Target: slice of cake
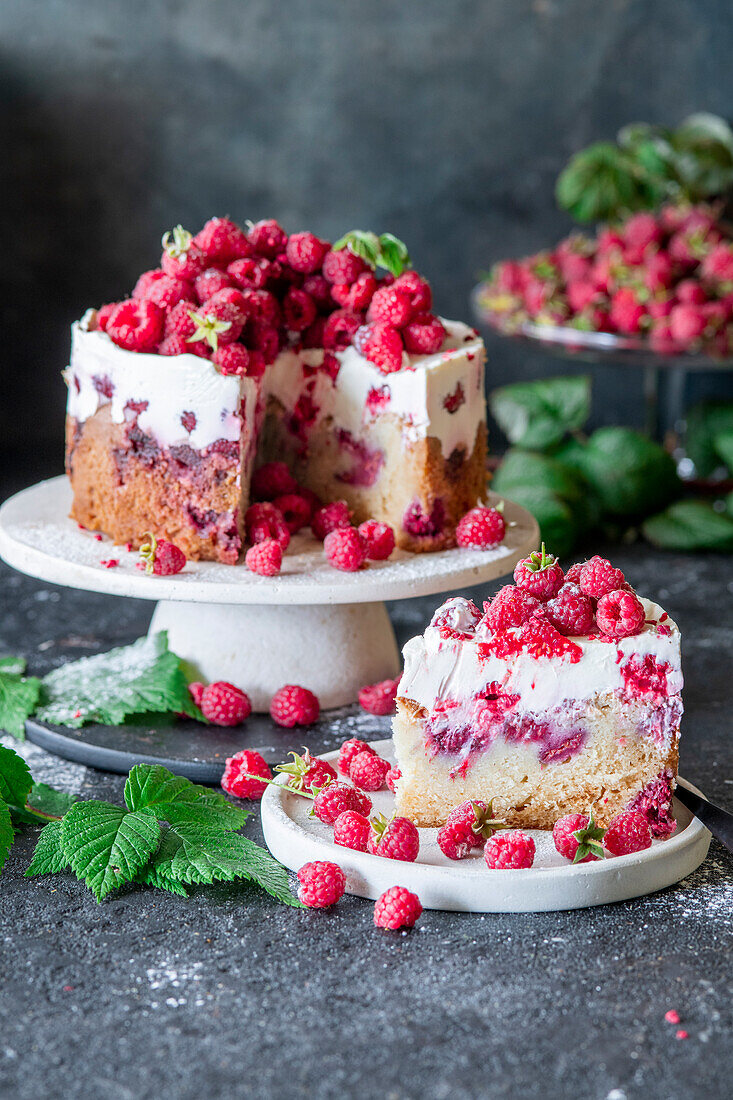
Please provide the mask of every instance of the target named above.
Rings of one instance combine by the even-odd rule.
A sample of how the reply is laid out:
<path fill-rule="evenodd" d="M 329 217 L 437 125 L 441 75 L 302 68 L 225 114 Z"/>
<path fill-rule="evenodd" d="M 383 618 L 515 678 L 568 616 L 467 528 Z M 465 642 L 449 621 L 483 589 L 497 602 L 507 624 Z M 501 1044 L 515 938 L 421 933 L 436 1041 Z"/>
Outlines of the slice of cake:
<path fill-rule="evenodd" d="M 260 222 L 245 232 L 226 219 L 212 219 L 195 238 L 178 228 L 167 238 L 160 269 L 142 274 L 130 299 L 91 310 L 73 326 L 71 359 L 67 372 L 67 468 L 74 494 L 71 516 L 84 526 L 137 548 L 148 530 L 177 543 L 189 558 L 236 563 L 243 548 L 252 469 L 269 461 L 285 461 L 299 483 L 323 501 L 346 500 L 356 524 L 370 518 L 391 524 L 399 547 L 422 552 L 454 545 L 456 523 L 484 493 L 487 443 L 484 389 L 484 345 L 473 329 L 435 316 L 429 284 L 408 266 L 405 248 L 388 235 L 351 234 L 333 247 L 306 232 L 287 236 L 275 222 Z"/>
<path fill-rule="evenodd" d="M 675 829 L 670 807 L 677 771 L 682 682 L 679 629 L 660 606 L 636 596 L 621 572 L 599 557 L 573 567 L 565 577 L 556 561 L 542 552 L 516 567 L 517 584 L 503 588 L 481 613 L 472 602 L 456 596 L 440 606 L 424 634 L 407 642 L 392 730 L 400 776 L 396 794 L 398 811 L 424 827 L 442 825 L 451 809 L 467 799 L 494 800 L 494 809 L 509 825 L 548 829 L 565 813 L 593 811 L 596 822 L 605 827 L 616 812 L 632 808 L 645 812 L 654 837 L 666 837 Z"/>

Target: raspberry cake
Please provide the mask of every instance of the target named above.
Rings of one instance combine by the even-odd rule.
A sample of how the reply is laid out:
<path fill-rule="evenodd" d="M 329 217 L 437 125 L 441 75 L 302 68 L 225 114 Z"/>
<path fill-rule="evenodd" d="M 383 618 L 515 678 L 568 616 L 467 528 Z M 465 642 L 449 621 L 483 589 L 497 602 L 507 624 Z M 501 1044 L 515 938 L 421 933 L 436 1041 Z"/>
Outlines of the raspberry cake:
<path fill-rule="evenodd" d="M 606 827 L 615 813 L 628 808 L 643 811 L 656 838 L 667 837 L 675 829 L 670 807 L 677 771 L 682 682 L 679 629 L 658 604 L 637 597 L 620 571 L 599 557 L 575 566 L 566 574 L 544 550 L 516 566 L 516 584 L 501 589 L 482 614 L 472 602 L 456 596 L 438 609 L 424 635 L 412 639 L 404 648 L 404 672 L 398 688 L 393 733 L 400 776 L 396 793 L 398 811 L 424 827 L 442 825 L 450 811 L 466 799 L 493 800 L 494 811 L 511 826 L 548 829 L 566 812 L 592 810 L 597 824 Z"/>
<path fill-rule="evenodd" d="M 483 378 L 485 351 L 477 333 L 465 325 L 433 315 L 430 285 L 409 267 L 405 247 L 392 236 L 354 232 L 332 246 L 309 233 L 286 234 L 275 221 L 260 222 L 245 231 L 227 219 L 211 219 L 195 238 L 179 227 L 165 238 L 160 268 L 141 275 L 130 299 L 89 311 L 73 326 L 71 359 L 67 372 L 67 468 L 73 490 L 72 516 L 85 527 L 137 548 L 148 529 L 176 543 L 189 558 L 237 563 L 245 544 L 245 517 L 253 469 L 272 460 L 285 461 L 299 484 L 323 501 L 346 500 L 356 524 L 371 518 L 393 526 L 398 547 L 420 552 L 454 545 L 456 523 L 484 494 L 487 439 Z"/>

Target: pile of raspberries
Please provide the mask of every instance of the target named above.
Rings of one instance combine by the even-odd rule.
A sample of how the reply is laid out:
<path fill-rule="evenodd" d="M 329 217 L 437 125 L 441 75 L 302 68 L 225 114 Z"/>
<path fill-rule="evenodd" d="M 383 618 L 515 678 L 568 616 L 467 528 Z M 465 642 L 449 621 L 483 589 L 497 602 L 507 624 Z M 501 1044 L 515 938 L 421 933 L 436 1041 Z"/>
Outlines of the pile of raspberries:
<path fill-rule="evenodd" d="M 385 375 L 405 366 L 404 354 L 432 354 L 442 347 L 447 332 L 432 311 L 432 294 L 428 283 L 413 270 L 377 276 L 365 260 L 345 247 L 336 249 L 310 232 L 287 234 L 275 220 L 262 220 L 243 229 L 228 218 L 211 218 L 194 237 L 180 226 L 165 235 L 160 267 L 141 274 L 129 299 L 104 305 L 97 313 L 96 324 L 118 345 L 130 351 L 174 355 L 190 353 L 212 360 L 221 373 L 259 377 L 284 347 L 323 348 L 332 354 L 352 344 Z M 339 365 L 333 354 L 325 356 L 323 367 L 333 375 Z"/>
<path fill-rule="evenodd" d="M 644 341 L 655 351 L 665 354 L 700 351 L 723 358 L 733 352 L 733 238 L 713 207 L 666 205 L 656 213 L 638 212 L 618 226 L 604 228 L 595 238 L 573 233 L 552 250 L 517 261 L 509 260 L 496 264 L 489 281 L 483 285 L 478 299 L 499 326 L 510 331 L 525 322 L 571 327 L 582 331 L 614 333 Z"/>

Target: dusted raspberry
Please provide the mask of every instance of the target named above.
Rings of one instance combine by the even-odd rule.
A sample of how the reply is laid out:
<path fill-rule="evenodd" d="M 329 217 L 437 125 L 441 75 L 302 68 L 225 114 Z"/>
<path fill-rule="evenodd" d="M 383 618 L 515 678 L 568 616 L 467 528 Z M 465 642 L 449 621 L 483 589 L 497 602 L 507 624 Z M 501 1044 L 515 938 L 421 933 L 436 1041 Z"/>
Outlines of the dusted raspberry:
<path fill-rule="evenodd" d="M 533 552 L 528 557 L 517 564 L 514 571 L 514 578 L 516 585 L 542 601 L 547 601 L 558 593 L 563 583 L 564 575 L 556 557 L 546 553 L 544 542 L 540 552 Z"/>
<path fill-rule="evenodd" d="M 96 328 L 101 331 L 106 331 L 107 324 L 109 319 L 119 302 L 103 304 L 96 312 L 95 321 Z"/>
<path fill-rule="evenodd" d="M 375 901 L 374 914 L 374 923 L 377 927 L 394 930 L 401 928 L 412 928 L 423 912 L 419 897 L 402 886 L 392 886 Z"/>
<path fill-rule="evenodd" d="M 415 316 L 413 320 L 405 326 L 402 333 L 406 350 L 412 355 L 428 355 L 437 353 L 442 347 L 447 335 L 446 330 L 441 321 L 431 314 L 424 313 Z"/>
<path fill-rule="evenodd" d="M 251 482 L 251 491 L 254 499 L 260 501 L 273 501 L 276 497 L 298 493 L 298 485 L 285 462 L 274 461 L 263 464 L 253 472 Z"/>
<path fill-rule="evenodd" d="M 281 513 L 291 535 L 295 534 L 304 527 L 309 525 L 311 517 L 311 506 L 308 500 L 298 492 L 277 496 L 273 502 L 275 506 Z"/>
<path fill-rule="evenodd" d="M 610 314 L 610 320 L 613 327 L 621 333 L 631 335 L 640 332 L 645 315 L 645 307 L 638 301 L 635 291 L 628 287 L 623 287 L 611 297 Z"/>
<path fill-rule="evenodd" d="M 395 537 L 393 528 L 386 524 L 380 523 L 374 520 L 367 520 L 358 526 L 359 533 L 366 545 L 367 557 L 371 560 L 385 560 L 389 558 L 395 547 Z"/>
<path fill-rule="evenodd" d="M 327 861 L 314 861 L 306 864 L 298 871 L 297 875 L 300 885 L 298 891 L 298 898 L 305 905 L 312 908 L 326 908 L 336 903 L 344 895 L 346 882 L 344 873 L 335 863 Z"/>
<path fill-rule="evenodd" d="M 189 299 L 184 299 L 171 308 L 166 314 L 164 326 L 164 332 L 166 337 L 173 335 L 186 339 L 196 331 L 196 323 L 192 316 L 198 309 L 198 305 Z"/>
<path fill-rule="evenodd" d="M 362 274 L 369 270 L 368 265 L 359 257 L 345 248 L 336 251 L 332 249 L 327 252 L 323 260 L 323 275 L 331 284 L 351 284 Z"/>
<path fill-rule="evenodd" d="M 335 844 L 359 851 L 366 851 L 370 830 L 370 824 L 367 817 L 353 810 L 346 810 L 339 815 L 334 823 L 333 840 Z"/>
<path fill-rule="evenodd" d="M 278 326 L 281 322 L 281 312 L 278 300 L 271 292 L 261 289 L 248 288 L 239 292 L 240 300 L 240 307 L 248 319 L 265 322 L 274 327 Z"/>
<path fill-rule="evenodd" d="M 206 262 L 202 251 L 193 241 L 191 234 L 178 225 L 173 231 L 165 234 L 162 241 L 164 249 L 161 259 L 161 267 L 166 274 L 191 282 L 203 271 Z"/>
<path fill-rule="evenodd" d="M 316 305 L 313 299 L 304 291 L 295 287 L 291 287 L 283 300 L 283 315 L 286 328 L 291 331 L 300 332 L 308 328 L 314 321 L 316 317 Z"/>
<path fill-rule="evenodd" d="M 465 548 L 492 549 L 499 545 L 505 537 L 506 525 L 503 515 L 498 509 L 477 506 L 465 514 L 460 520 L 456 529 L 456 541 L 459 546 Z"/>
<path fill-rule="evenodd" d="M 144 541 L 140 547 L 140 557 L 146 573 L 161 576 L 175 575 L 183 569 L 187 560 L 183 551 L 169 541 L 157 539 L 151 534 L 147 534 Z"/>
<path fill-rule="evenodd" d="M 399 329 L 405 326 L 411 319 L 413 315 L 413 309 L 409 294 L 402 292 L 393 285 L 379 288 L 374 293 L 368 308 L 367 317 L 368 322 L 379 322 L 393 326 Z"/>
<path fill-rule="evenodd" d="M 342 743 L 339 751 L 338 766 L 340 771 L 348 776 L 351 763 L 355 756 L 360 753 L 366 751 L 374 753 L 375 751 L 369 744 L 356 738 L 352 738 Z"/>
<path fill-rule="evenodd" d="M 437 833 L 437 842 L 440 849 L 447 858 L 456 861 L 464 859 L 475 850 L 474 845 L 464 838 L 463 838 L 447 825 L 444 825 Z"/>
<path fill-rule="evenodd" d="M 366 815 L 371 810 L 371 802 L 367 799 L 366 809 L 358 796 L 360 794 L 352 787 L 343 783 L 331 781 L 316 793 L 312 810 L 314 816 L 327 825 L 332 825 L 343 812 L 350 810 Z"/>
<path fill-rule="evenodd" d="M 245 563 L 248 569 L 256 574 L 268 577 L 277 575 L 281 570 L 283 555 L 282 547 L 274 538 L 268 538 L 250 547 L 245 554 Z"/>
<path fill-rule="evenodd" d="M 312 793 L 325 787 L 337 778 L 335 769 L 326 761 L 312 756 L 307 747 L 302 755 L 291 751 L 288 755 L 292 756 L 292 761 L 286 764 L 277 765 L 276 771 L 288 775 L 287 787 L 292 790 Z"/>
<path fill-rule="evenodd" d="M 625 578 L 622 571 L 612 566 L 609 561 L 599 556 L 595 555 L 581 567 L 578 583 L 584 594 L 597 599 L 610 592 L 623 588 Z"/>
<path fill-rule="evenodd" d="M 447 639 L 468 640 L 473 636 L 477 625 L 482 616 L 480 611 L 473 602 L 462 597 L 451 597 L 435 611 L 429 625 L 438 630 L 441 638 Z"/>
<path fill-rule="evenodd" d="M 358 696 L 359 702 L 363 709 L 372 714 L 382 716 L 392 714 L 395 708 L 396 693 L 399 682 L 399 677 L 395 679 L 389 679 L 361 688 Z"/>
<path fill-rule="evenodd" d="M 197 325 L 197 330 L 192 337 L 188 338 L 190 343 L 199 340 L 206 340 L 215 352 L 219 346 L 225 346 L 235 342 L 241 334 L 243 326 L 240 309 L 236 306 L 224 301 L 220 299 L 206 301 L 194 315 Z"/>
<path fill-rule="evenodd" d="M 306 278 L 303 283 L 303 289 L 315 301 L 317 306 L 320 311 L 330 311 L 333 306 L 333 300 L 331 294 L 331 285 L 321 274 L 314 274 Z"/>
<path fill-rule="evenodd" d="M 372 801 L 366 792 L 361 789 L 356 788 L 352 788 L 352 795 L 353 803 L 352 808 L 361 814 L 367 816 L 371 813 L 373 806 Z"/>
<path fill-rule="evenodd" d="M 201 699 L 205 685 L 202 682 L 194 681 L 188 684 L 188 690 L 192 700 L 197 707 L 200 707 Z"/>
<path fill-rule="evenodd" d="M 394 765 L 386 775 L 385 782 L 388 788 L 392 793 L 396 793 L 396 787 L 398 782 L 402 775 L 401 770 Z"/>
<path fill-rule="evenodd" d="M 247 376 L 250 362 L 250 353 L 241 343 L 234 343 L 226 346 L 218 347 L 212 358 L 222 375 Z"/>
<path fill-rule="evenodd" d="M 323 332 L 323 347 L 330 350 L 343 350 L 351 344 L 362 323 L 362 316 L 345 309 L 340 309 L 332 312 L 326 321 Z"/>
<path fill-rule="evenodd" d="M 614 856 L 626 855 L 644 850 L 651 846 L 652 838 L 649 824 L 644 814 L 637 811 L 625 811 L 613 816 L 603 839 L 604 848 Z"/>
<path fill-rule="evenodd" d="M 459 843 L 467 843 L 472 847 L 483 847 L 484 843 L 499 829 L 503 827 L 504 823 L 501 819 L 494 817 L 493 799 L 487 803 L 481 800 L 470 799 L 463 802 L 450 811 L 446 820 L 445 827 L 449 829 Z"/>
<path fill-rule="evenodd" d="M 299 496 L 308 503 L 310 510 L 310 518 L 311 520 L 318 510 L 324 506 L 320 498 L 310 489 L 304 486 L 299 486 L 297 491 Z"/>
<path fill-rule="evenodd" d="M 250 506 L 245 513 L 244 519 L 247 536 L 250 542 L 258 543 L 268 539 L 276 539 L 284 552 L 287 548 L 290 541 L 290 533 L 279 510 L 271 502 L 259 502 Z"/>
<path fill-rule="evenodd" d="M 356 330 L 353 339 L 354 345 L 358 352 L 380 369 L 385 375 L 401 370 L 404 347 L 401 335 L 397 328 L 389 324 L 375 322 L 363 325 Z"/>
<path fill-rule="evenodd" d="M 398 277 L 392 285 L 397 290 L 409 296 L 414 315 L 428 313 L 432 307 L 432 293 L 429 284 L 413 270 L 408 270 Z"/>
<path fill-rule="evenodd" d="M 264 219 L 252 225 L 248 232 L 247 239 L 252 248 L 262 255 L 273 259 L 279 254 L 286 251 L 288 237 L 275 219 Z"/>
<path fill-rule="evenodd" d="M 138 280 L 132 294 L 132 299 L 149 301 L 154 303 L 164 310 L 170 309 L 179 301 L 191 298 L 192 294 L 191 284 L 183 279 L 176 278 L 166 274 L 161 270 L 155 270 L 144 273 Z"/>
<path fill-rule="evenodd" d="M 304 687 L 297 685 L 285 685 L 276 692 L 272 699 L 270 706 L 270 715 L 277 725 L 290 729 L 296 725 L 308 725 L 317 721 L 320 711 L 319 702 L 315 694 Z"/>
<path fill-rule="evenodd" d="M 499 631 L 514 627 L 521 626 L 531 618 L 533 614 L 541 608 L 540 601 L 525 591 L 512 585 L 508 585 L 501 588 L 495 597 L 485 609 L 483 621 L 492 631 Z"/>
<path fill-rule="evenodd" d="M 380 790 L 384 787 L 386 775 L 392 765 L 372 751 L 367 751 L 357 754 L 351 762 L 349 774 L 354 785 L 362 790 L 372 792 Z"/>
<path fill-rule="evenodd" d="M 368 842 L 368 851 L 373 854 L 392 859 L 409 862 L 415 861 L 419 851 L 419 833 L 417 828 L 409 819 L 402 817 L 395 817 L 388 819 L 382 814 L 378 814 L 372 820 L 372 829 Z"/>
<path fill-rule="evenodd" d="M 351 512 L 344 500 L 333 502 L 318 509 L 314 515 L 311 523 L 312 531 L 317 539 L 324 540 L 328 534 L 338 528 L 349 527 L 351 523 Z"/>
<path fill-rule="evenodd" d="M 114 343 L 127 350 L 141 352 L 153 351 L 159 343 L 163 332 L 164 318 L 163 309 L 151 301 L 129 299 L 118 304 L 108 318 L 106 331 Z"/>
<path fill-rule="evenodd" d="M 209 268 L 199 275 L 195 281 L 195 290 L 198 301 L 201 304 L 208 301 L 215 295 L 225 289 L 232 288 L 232 280 L 227 274 L 216 268 Z"/>
<path fill-rule="evenodd" d="M 243 230 L 229 219 L 215 217 L 206 222 L 203 228 L 193 239 L 194 243 L 200 248 L 208 263 L 227 263 L 238 258 L 246 256 L 251 252 L 246 236 Z"/>
<path fill-rule="evenodd" d="M 564 815 L 553 826 L 553 841 L 559 854 L 575 863 L 589 862 L 604 858 L 602 842 L 604 834 L 603 830 L 595 826 L 592 815 L 578 813 Z"/>
<path fill-rule="evenodd" d="M 330 247 L 328 243 L 320 239 L 310 232 L 300 232 L 289 235 L 285 249 L 285 254 L 288 262 L 294 271 L 304 274 L 310 274 L 319 270 Z"/>
<path fill-rule="evenodd" d="M 595 625 L 593 604 L 591 598 L 584 595 L 577 585 L 565 583 L 560 590 L 557 596 L 545 605 L 545 613 L 547 618 L 556 629 L 564 635 L 584 636 L 590 633 Z"/>
<path fill-rule="evenodd" d="M 596 610 L 596 618 L 597 624 L 602 633 L 611 638 L 620 638 L 637 634 L 642 630 L 645 620 L 645 614 L 643 606 L 638 598 L 634 593 L 623 590 L 618 590 L 606 594 L 599 599 Z"/>
<path fill-rule="evenodd" d="M 246 342 L 250 348 L 261 352 L 266 362 L 272 363 L 280 350 L 280 341 L 278 330 L 268 323 L 255 320 L 251 320 L 247 323 Z"/>
<path fill-rule="evenodd" d="M 162 340 L 157 349 L 157 354 L 164 356 L 173 356 L 185 354 L 189 354 L 191 349 L 183 337 L 175 335 L 169 335 Z"/>
<path fill-rule="evenodd" d="M 326 536 L 324 542 L 324 550 L 327 561 L 339 571 L 353 572 L 357 571 L 366 563 L 366 545 L 358 531 L 352 527 L 339 527 Z"/>
<path fill-rule="evenodd" d="M 200 708 L 207 721 L 212 724 L 225 727 L 232 727 L 240 725 L 251 713 L 251 701 L 244 691 L 225 681 L 217 681 L 206 686 L 201 697 Z"/>
<path fill-rule="evenodd" d="M 226 760 L 226 766 L 221 782 L 222 788 L 228 793 L 240 798 L 255 799 L 261 799 L 267 786 L 267 781 L 272 778 L 271 770 L 262 755 L 256 751 L 242 750 Z M 265 781 L 261 782 L 249 776 L 261 776 Z"/>
<path fill-rule="evenodd" d="M 535 843 L 533 839 L 521 831 L 517 830 L 512 832 L 497 834 L 488 841 L 484 850 L 484 856 L 487 866 L 491 869 L 523 869 L 530 868 L 534 862 L 535 850 Z"/>
<path fill-rule="evenodd" d="M 368 271 L 361 275 L 351 284 L 338 284 L 333 287 L 332 294 L 333 298 L 341 305 L 352 312 L 359 313 L 367 310 L 379 284 L 372 272 Z"/>
<path fill-rule="evenodd" d="M 580 586 L 580 577 L 583 567 L 588 562 L 575 563 L 565 574 L 565 584 L 571 583 L 577 586 Z"/>
<path fill-rule="evenodd" d="M 227 265 L 226 273 L 230 284 L 235 284 L 236 288 L 249 289 L 258 289 L 264 287 L 267 280 L 268 267 L 262 267 L 262 262 L 250 257 L 246 257 L 234 261 Z"/>

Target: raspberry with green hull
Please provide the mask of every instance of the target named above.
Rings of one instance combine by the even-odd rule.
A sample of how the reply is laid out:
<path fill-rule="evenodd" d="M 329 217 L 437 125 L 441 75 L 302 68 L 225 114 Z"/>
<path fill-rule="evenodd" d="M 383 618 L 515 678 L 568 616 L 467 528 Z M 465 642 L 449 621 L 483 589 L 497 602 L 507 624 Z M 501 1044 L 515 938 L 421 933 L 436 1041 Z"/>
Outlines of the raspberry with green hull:
<path fill-rule="evenodd" d="M 306 747 L 302 755 L 291 751 L 288 755 L 293 758 L 289 763 L 278 765 L 275 770 L 288 776 L 287 785 L 289 789 L 313 793 L 316 789 L 320 790 L 329 784 L 337 778 L 335 769 L 326 761 L 312 756 Z"/>
<path fill-rule="evenodd" d="M 392 859 L 409 862 L 415 861 L 419 851 L 419 834 L 415 825 L 405 817 L 394 817 L 388 820 L 382 813 L 372 819 L 372 829 L 368 843 L 368 851 L 373 854 Z"/>
<path fill-rule="evenodd" d="M 575 863 L 589 862 L 605 858 L 603 847 L 604 830 L 596 826 L 591 815 L 580 813 L 563 815 L 553 826 L 553 841 L 559 854 Z"/>
<path fill-rule="evenodd" d="M 543 602 L 553 598 L 559 591 L 563 583 L 564 577 L 563 571 L 556 557 L 546 552 L 545 545 L 543 542 L 540 552 L 535 551 L 526 558 L 518 563 L 514 571 L 514 579 L 517 586 Z"/>

